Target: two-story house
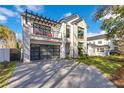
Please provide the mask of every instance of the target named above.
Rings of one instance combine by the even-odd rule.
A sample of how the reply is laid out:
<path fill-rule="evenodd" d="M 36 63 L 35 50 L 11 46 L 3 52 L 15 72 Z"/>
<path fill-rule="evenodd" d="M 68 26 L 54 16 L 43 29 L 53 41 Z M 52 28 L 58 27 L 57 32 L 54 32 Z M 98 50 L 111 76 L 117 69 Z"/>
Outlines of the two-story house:
<path fill-rule="evenodd" d="M 79 51 L 83 53 L 86 53 L 87 51 L 87 25 L 83 19 L 78 15 L 77 14 L 73 14 L 58 21 L 50 20 L 52 19 L 48 18 L 34 14 L 31 12 L 29 12 L 25 11 L 21 16 L 22 21 L 23 33 L 23 61 L 26 62 L 30 62 L 33 60 L 38 60 L 56 58 L 64 58 L 68 56 L 73 58 L 77 58 L 79 55 Z M 79 45 L 82 49 L 83 50 L 79 50 Z"/>
<path fill-rule="evenodd" d="M 88 46 L 87 45 L 88 49 L 88 55 L 91 56 L 105 56 L 109 55 L 109 54 L 112 49 L 113 51 L 115 47 L 112 41 L 112 40 L 109 39 L 108 41 L 105 34 L 101 34 L 103 35 L 99 35 L 90 37 L 87 38 L 87 42 Z"/>

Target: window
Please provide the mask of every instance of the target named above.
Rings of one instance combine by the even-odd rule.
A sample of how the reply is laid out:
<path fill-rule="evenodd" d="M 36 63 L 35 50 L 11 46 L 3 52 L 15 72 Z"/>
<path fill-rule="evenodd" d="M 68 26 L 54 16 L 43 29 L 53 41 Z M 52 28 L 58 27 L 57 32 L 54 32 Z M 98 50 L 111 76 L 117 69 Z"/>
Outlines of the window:
<path fill-rule="evenodd" d="M 33 23 L 33 34 L 47 36 L 52 36 L 51 33 L 51 27 L 43 25 L 37 24 L 38 23 Z"/>
<path fill-rule="evenodd" d="M 102 44 L 102 41 L 98 41 L 98 44 Z"/>
<path fill-rule="evenodd" d="M 66 38 L 69 38 L 70 36 L 70 26 L 68 25 L 66 25 Z"/>
<path fill-rule="evenodd" d="M 68 56 L 70 52 L 70 43 L 66 43 L 66 56 Z"/>
<path fill-rule="evenodd" d="M 104 52 L 104 48 L 100 47 L 102 48 L 97 48 L 97 51 L 100 52 Z"/>
<path fill-rule="evenodd" d="M 82 55 L 83 51 L 82 53 L 83 49 L 83 43 L 79 42 L 78 43 L 78 54 L 81 55 Z"/>
<path fill-rule="evenodd" d="M 104 48 L 100 48 L 100 52 L 104 52 Z"/>
<path fill-rule="evenodd" d="M 83 47 L 83 43 L 79 42 L 78 43 L 78 47 L 81 48 Z"/>
<path fill-rule="evenodd" d="M 78 27 L 78 37 L 79 39 L 83 39 L 84 33 L 84 28 L 80 27 Z"/>

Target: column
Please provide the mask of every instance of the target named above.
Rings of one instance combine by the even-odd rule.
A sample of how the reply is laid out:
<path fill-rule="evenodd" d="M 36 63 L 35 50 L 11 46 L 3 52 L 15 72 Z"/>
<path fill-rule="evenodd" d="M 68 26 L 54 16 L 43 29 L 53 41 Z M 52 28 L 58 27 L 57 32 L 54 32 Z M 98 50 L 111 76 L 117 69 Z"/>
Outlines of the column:
<path fill-rule="evenodd" d="M 30 62 L 30 33 L 32 28 L 30 23 L 28 21 L 27 25 L 24 18 L 22 18 L 22 22 L 23 32 L 23 62 Z"/>
<path fill-rule="evenodd" d="M 66 54 L 65 49 L 65 43 L 66 45 L 65 37 L 66 25 L 65 23 L 62 23 L 62 25 L 60 29 L 60 31 L 62 35 L 62 44 L 60 46 L 60 58 L 65 58 L 65 52 Z"/>

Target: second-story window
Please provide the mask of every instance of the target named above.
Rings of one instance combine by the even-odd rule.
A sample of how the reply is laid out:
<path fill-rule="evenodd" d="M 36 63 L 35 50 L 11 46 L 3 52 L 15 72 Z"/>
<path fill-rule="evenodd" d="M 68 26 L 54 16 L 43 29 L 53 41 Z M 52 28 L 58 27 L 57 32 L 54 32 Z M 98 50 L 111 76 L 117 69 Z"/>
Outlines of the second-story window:
<path fill-rule="evenodd" d="M 78 46 L 79 48 L 83 48 L 83 44 L 84 45 L 82 42 L 78 42 Z"/>
<path fill-rule="evenodd" d="M 78 37 L 79 39 L 83 39 L 84 35 L 84 28 L 80 27 L 78 27 Z"/>
<path fill-rule="evenodd" d="M 33 34 L 47 36 L 51 36 L 51 27 L 43 25 L 37 24 L 38 23 L 33 23 Z"/>
<path fill-rule="evenodd" d="M 98 44 L 102 44 L 102 41 L 98 41 Z"/>
<path fill-rule="evenodd" d="M 66 38 L 70 38 L 70 26 L 68 25 L 66 25 Z"/>

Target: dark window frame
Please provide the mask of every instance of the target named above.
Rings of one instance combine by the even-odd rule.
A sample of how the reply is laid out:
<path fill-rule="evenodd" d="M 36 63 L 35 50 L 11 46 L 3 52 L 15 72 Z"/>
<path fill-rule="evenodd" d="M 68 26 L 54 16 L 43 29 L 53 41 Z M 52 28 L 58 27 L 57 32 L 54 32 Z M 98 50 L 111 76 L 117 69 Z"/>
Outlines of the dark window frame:
<path fill-rule="evenodd" d="M 101 39 L 99 42 L 98 40 L 98 44 L 102 44 L 102 43 Z"/>
<path fill-rule="evenodd" d="M 54 57 L 60 57 L 60 45 L 47 45 L 43 44 L 45 45 L 39 44 L 30 44 L 31 49 L 30 52 L 30 56 L 31 60 L 42 60 L 43 58 L 47 58 L 48 59 Z"/>
<path fill-rule="evenodd" d="M 79 39 L 83 39 L 84 37 L 84 28 L 83 28 L 79 26 L 78 27 L 78 37 Z M 81 34 L 80 35 L 80 33 L 81 33 Z"/>
<path fill-rule="evenodd" d="M 66 38 L 70 38 L 70 25 L 66 25 Z"/>
<path fill-rule="evenodd" d="M 49 26 L 44 25 L 36 23 L 33 23 L 33 34 L 37 35 L 48 36 L 48 34 L 51 34 L 51 27 Z"/>

